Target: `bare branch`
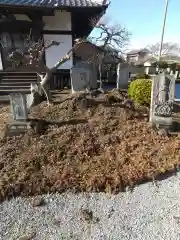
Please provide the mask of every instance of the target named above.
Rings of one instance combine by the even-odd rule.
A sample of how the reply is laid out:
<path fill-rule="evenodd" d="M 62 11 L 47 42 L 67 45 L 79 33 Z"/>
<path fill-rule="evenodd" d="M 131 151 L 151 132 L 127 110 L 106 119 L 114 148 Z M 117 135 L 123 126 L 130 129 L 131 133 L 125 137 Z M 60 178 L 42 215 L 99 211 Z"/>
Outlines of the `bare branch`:
<path fill-rule="evenodd" d="M 45 49 L 47 49 L 51 47 L 52 46 L 58 46 L 62 43 L 64 42 L 60 42 L 54 41 L 53 40 L 49 42 L 44 48 Z"/>
<path fill-rule="evenodd" d="M 10 54 L 9 55 L 9 61 L 13 62 L 16 68 L 25 66 L 32 65 L 36 68 L 37 74 L 40 78 L 40 82 L 35 86 L 31 86 L 31 90 L 32 94 L 38 93 L 36 94 L 40 95 L 43 91 L 47 99 L 48 103 L 51 101 L 51 95 L 48 89 L 48 83 L 50 80 L 53 72 L 72 57 L 73 54 L 84 40 L 82 39 L 78 39 L 74 45 L 63 58 L 60 59 L 52 68 L 48 68 L 44 63 L 43 59 L 46 48 L 47 49 L 53 46 L 58 46 L 62 42 L 52 41 L 45 44 L 44 45 L 43 39 L 40 39 L 36 42 L 32 40 L 31 35 L 31 31 L 28 36 L 24 36 L 28 42 L 28 52 L 29 53 L 25 54 L 22 52 L 15 51 Z M 41 74 L 42 68 L 45 73 L 45 75 Z"/>
<path fill-rule="evenodd" d="M 43 41 L 40 41 L 39 44 L 39 48 L 37 44 L 37 50 L 39 53 L 38 61 L 41 62 L 42 62 L 45 52 L 45 50 L 51 47 L 52 46 L 58 46 L 63 42 L 51 41 L 45 46 L 43 45 Z"/>
<path fill-rule="evenodd" d="M 165 42 L 167 43 L 163 43 L 162 48 L 162 55 L 175 54 L 175 55 L 180 53 L 180 48 L 178 44 L 177 43 L 173 43 Z M 147 49 L 151 52 L 152 56 L 156 57 L 156 59 L 159 55 L 160 47 L 160 43 L 155 43 L 157 44 L 149 45 L 148 44 Z"/>
<path fill-rule="evenodd" d="M 109 45 L 113 46 L 113 49 L 115 49 L 119 51 L 120 52 L 122 52 L 124 47 L 128 45 L 130 39 L 130 35 L 131 35 L 128 30 L 120 25 L 111 25 L 102 20 L 98 21 L 98 17 L 93 18 L 95 19 L 91 19 L 91 24 L 96 27 L 95 28 L 99 30 L 100 34 L 97 38 L 94 37 L 96 43 L 101 43 L 102 47 L 105 48 Z"/>
<path fill-rule="evenodd" d="M 45 68 L 46 66 L 46 74 L 44 78 L 41 78 L 41 85 L 44 86 L 48 82 L 50 77 L 55 70 L 57 69 L 63 64 L 69 60 L 70 60 L 73 54 L 79 47 L 82 42 L 84 42 L 84 40 L 82 39 L 78 39 L 75 44 L 72 48 L 73 49 L 70 49 L 66 55 L 67 56 L 65 56 L 58 61 L 53 67 L 49 69 L 46 65 Z M 56 42 L 55 44 L 57 44 Z"/>

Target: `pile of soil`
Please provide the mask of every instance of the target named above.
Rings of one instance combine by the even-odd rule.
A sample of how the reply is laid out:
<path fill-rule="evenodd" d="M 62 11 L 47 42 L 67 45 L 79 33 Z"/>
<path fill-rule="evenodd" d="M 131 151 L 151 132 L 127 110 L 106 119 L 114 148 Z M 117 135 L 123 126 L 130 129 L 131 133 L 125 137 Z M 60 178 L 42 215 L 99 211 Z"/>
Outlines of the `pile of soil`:
<path fill-rule="evenodd" d="M 117 92 L 106 94 L 106 101 L 90 99 L 84 105 L 84 99 L 70 95 L 61 103 L 50 106 L 43 103 L 33 108 L 31 113 L 31 117 L 42 119 L 47 123 L 47 127 L 45 131 L 38 135 L 30 131 L 24 135 L 1 140 L 0 143 L 0 199 L 1 201 L 8 197 L 17 196 L 28 196 L 57 191 L 61 192 L 69 190 L 77 192 L 80 191 L 104 191 L 114 193 L 121 191 L 127 186 L 131 186 L 143 180 L 147 180 L 156 178 L 160 174 L 173 169 L 180 163 L 180 153 L 177 148 L 180 148 L 180 136 L 168 137 L 159 135 L 148 126 L 147 109 L 130 106 L 124 102 L 126 96 Z M 117 96 L 115 103 L 109 102 L 109 95 Z"/>
<path fill-rule="evenodd" d="M 7 122 L 10 117 L 11 113 L 10 115 L 10 107 L 8 106 L 0 105 L 0 132 L 2 131 Z"/>

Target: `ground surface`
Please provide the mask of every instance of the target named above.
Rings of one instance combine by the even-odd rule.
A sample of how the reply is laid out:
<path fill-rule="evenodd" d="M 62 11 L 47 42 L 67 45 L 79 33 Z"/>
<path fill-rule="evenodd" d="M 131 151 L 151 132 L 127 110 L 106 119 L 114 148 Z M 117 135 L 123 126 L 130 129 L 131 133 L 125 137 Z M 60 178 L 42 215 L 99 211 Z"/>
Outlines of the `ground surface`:
<path fill-rule="evenodd" d="M 158 135 L 148 124 L 144 109 L 138 109 L 134 110 L 127 108 L 126 104 L 113 103 L 99 101 L 88 103 L 80 101 L 78 103 L 76 98 L 70 95 L 62 96 L 63 103 L 52 106 L 48 106 L 44 103 L 34 108 L 31 113 L 31 117 L 44 119 L 54 122 L 48 125 L 48 129 L 39 135 L 28 132 L 23 136 L 6 139 L 0 141 L 0 199 L 1 201 L 8 197 L 20 195 L 23 196 L 34 195 L 57 191 L 62 192 L 69 190 L 74 192 L 85 191 L 105 191 L 109 193 L 116 193 L 124 190 L 125 186 L 134 184 L 143 179 L 154 179 L 156 176 L 169 170 L 173 170 L 180 162 L 180 136 L 166 137 Z M 3 118 L 8 118 L 9 107 L 1 108 Z M 123 96 L 116 94 L 122 100 Z M 64 98 L 70 99 L 64 102 Z"/>
<path fill-rule="evenodd" d="M 81 194 L 77 195 L 67 194 L 44 195 L 44 205 L 35 207 L 33 198 L 18 198 L 3 202 L 0 206 L 0 239 L 5 240 L 15 240 L 19 239 L 38 240 L 125 240 L 176 240 L 180 239 L 180 196 L 179 192 L 180 186 L 180 176 L 178 175 L 158 183 L 158 188 L 151 183 L 142 185 L 134 189 L 133 193 L 128 192 L 110 196 L 102 193 L 96 194 Z M 89 219 L 87 212 L 92 212 Z"/>
<path fill-rule="evenodd" d="M 10 108 L 11 107 L 0 104 L 0 132 L 2 131 L 6 123 L 10 117 Z"/>

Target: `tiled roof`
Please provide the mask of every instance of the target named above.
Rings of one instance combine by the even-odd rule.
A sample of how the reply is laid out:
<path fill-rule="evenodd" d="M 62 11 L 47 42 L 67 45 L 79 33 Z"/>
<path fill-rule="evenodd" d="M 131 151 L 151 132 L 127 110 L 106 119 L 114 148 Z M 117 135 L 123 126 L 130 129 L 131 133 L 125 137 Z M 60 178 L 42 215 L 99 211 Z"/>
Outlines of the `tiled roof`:
<path fill-rule="evenodd" d="M 4 5 L 17 6 L 37 7 L 48 7 L 52 8 L 67 7 L 98 7 L 105 6 L 107 5 L 106 1 L 104 1 L 102 0 L 102 3 L 97 2 L 99 1 L 91 0 L 0 0 L 0 5 Z"/>
<path fill-rule="evenodd" d="M 130 55 L 137 54 L 141 52 L 149 53 L 149 50 L 145 48 L 144 49 L 132 50 L 126 54 Z"/>
<path fill-rule="evenodd" d="M 141 65 L 145 63 L 146 62 L 150 62 L 151 64 L 156 62 L 157 60 L 155 57 L 151 56 L 146 56 L 142 58 L 140 58 L 137 62 L 136 60 L 135 65 Z"/>
<path fill-rule="evenodd" d="M 138 54 L 140 50 L 139 49 L 137 50 L 132 50 L 127 53 L 129 55 L 134 54 Z"/>
<path fill-rule="evenodd" d="M 174 63 L 180 63 L 180 57 L 176 55 L 170 54 L 165 54 L 167 55 L 162 55 L 161 57 L 161 61 L 163 61 L 169 63 L 169 64 Z M 142 58 L 135 62 L 135 65 L 141 65 L 148 61 L 148 62 L 153 63 L 157 62 L 157 58 L 152 56 L 145 56 L 147 57 Z"/>

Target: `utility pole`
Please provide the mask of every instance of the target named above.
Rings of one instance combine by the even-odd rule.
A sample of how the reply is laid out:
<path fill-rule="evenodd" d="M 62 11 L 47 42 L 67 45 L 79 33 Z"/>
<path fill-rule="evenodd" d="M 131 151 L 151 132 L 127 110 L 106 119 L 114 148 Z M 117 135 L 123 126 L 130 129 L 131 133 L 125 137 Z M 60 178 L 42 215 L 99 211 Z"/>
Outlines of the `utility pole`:
<path fill-rule="evenodd" d="M 164 37 L 164 33 L 166 21 L 167 12 L 169 0 L 166 0 L 165 8 L 164 15 L 163 23 L 162 30 L 161 39 L 159 53 L 158 60 L 158 64 L 160 62 L 162 51 Z"/>

